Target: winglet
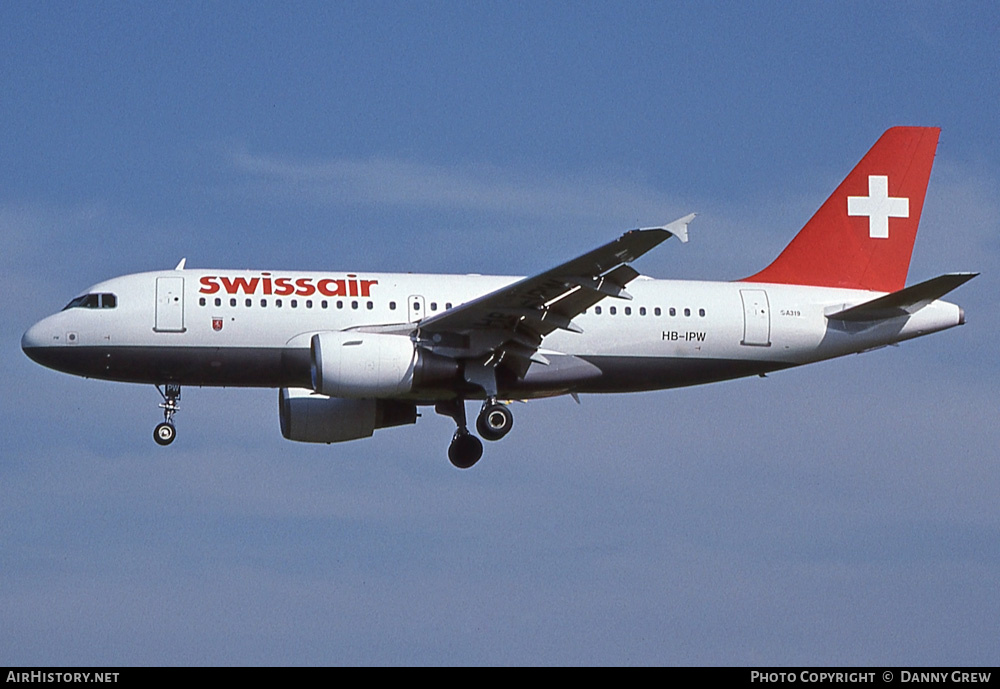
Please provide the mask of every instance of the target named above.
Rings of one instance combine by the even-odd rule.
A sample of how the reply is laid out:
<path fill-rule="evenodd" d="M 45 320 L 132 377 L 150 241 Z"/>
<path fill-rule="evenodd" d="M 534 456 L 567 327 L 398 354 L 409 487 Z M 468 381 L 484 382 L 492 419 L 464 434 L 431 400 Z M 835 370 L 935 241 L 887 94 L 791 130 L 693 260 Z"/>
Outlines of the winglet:
<path fill-rule="evenodd" d="M 184 270 L 186 261 L 186 257 L 181 259 L 177 265 L 174 270 Z"/>
<path fill-rule="evenodd" d="M 697 213 L 692 213 L 668 224 L 662 227 L 650 228 L 640 228 L 644 230 L 652 230 L 656 229 L 668 231 L 675 236 L 683 243 L 688 243 L 688 234 L 687 227 L 690 222 L 696 217 Z"/>

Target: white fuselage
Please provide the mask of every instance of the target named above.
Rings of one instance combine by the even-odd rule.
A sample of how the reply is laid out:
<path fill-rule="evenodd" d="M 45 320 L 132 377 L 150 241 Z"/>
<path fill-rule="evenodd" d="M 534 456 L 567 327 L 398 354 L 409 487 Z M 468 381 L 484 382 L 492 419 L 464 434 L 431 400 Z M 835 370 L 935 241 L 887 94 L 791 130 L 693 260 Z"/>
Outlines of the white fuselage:
<path fill-rule="evenodd" d="M 310 387 L 310 337 L 319 332 L 363 329 L 406 333 L 422 320 L 519 280 L 508 276 L 270 271 L 176 270 L 129 275 L 102 282 L 87 290 L 87 294 L 114 295 L 112 300 L 66 309 L 38 322 L 25 334 L 21 344 L 31 357 L 52 368 L 84 376 L 141 383 L 273 387 Z M 632 300 L 607 298 L 572 320 L 583 332 L 556 330 L 544 338 L 539 352 L 549 363 L 533 362 L 525 379 L 500 391 L 523 398 L 572 392 L 613 392 L 668 388 L 761 373 L 879 347 L 963 323 L 960 307 L 938 300 L 912 314 L 873 323 L 849 323 L 828 319 L 827 315 L 877 297 L 881 293 L 783 284 L 663 280 L 640 277 L 628 286 Z M 574 379 L 572 366 L 560 375 L 545 375 L 547 365 L 559 370 L 560 357 L 576 358 L 600 370 Z M 431 401 L 441 394 L 413 390 L 410 399 Z"/>
<path fill-rule="evenodd" d="M 530 277 L 184 269 L 131 275 L 100 283 L 27 331 L 21 341 L 26 354 L 43 365 L 78 375 L 162 386 L 164 420 L 153 432 L 157 444 L 171 444 L 181 385 L 277 387 L 281 434 L 292 441 L 331 443 L 368 437 L 377 429 L 416 423 L 418 405 L 430 405 L 457 424 L 447 455 L 456 467 L 469 468 L 482 456 L 482 439 L 497 442 L 511 430 L 514 418 L 504 401 L 565 394 L 629 392 L 686 386 L 760 374 L 884 346 L 964 323 L 963 310 L 940 299 L 976 273 L 949 273 L 906 287 L 906 278 L 939 133 L 936 127 L 893 127 L 883 135 L 772 263 L 747 280 L 732 282 L 658 280 L 642 277 L 630 264 L 672 236 L 685 243 L 693 213 L 665 225 L 631 230 L 603 245 Z M 464 407 L 468 399 L 483 399 L 472 436 Z"/>

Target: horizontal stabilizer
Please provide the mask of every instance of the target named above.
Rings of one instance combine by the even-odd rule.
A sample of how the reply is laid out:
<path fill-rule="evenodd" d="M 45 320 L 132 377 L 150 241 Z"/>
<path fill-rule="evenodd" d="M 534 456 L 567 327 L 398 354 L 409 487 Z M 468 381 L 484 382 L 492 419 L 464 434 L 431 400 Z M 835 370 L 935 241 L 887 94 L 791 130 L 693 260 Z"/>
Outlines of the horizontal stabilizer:
<path fill-rule="evenodd" d="M 912 314 L 977 276 L 979 273 L 954 273 L 940 276 L 846 309 L 827 315 L 827 319 L 854 322 L 883 320 Z"/>

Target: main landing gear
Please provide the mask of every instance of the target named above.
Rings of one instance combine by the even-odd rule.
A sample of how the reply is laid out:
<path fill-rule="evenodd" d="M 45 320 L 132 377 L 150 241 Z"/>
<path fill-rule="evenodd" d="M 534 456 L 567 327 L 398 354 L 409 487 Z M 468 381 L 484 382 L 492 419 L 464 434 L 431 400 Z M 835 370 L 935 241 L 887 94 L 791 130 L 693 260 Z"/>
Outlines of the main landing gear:
<path fill-rule="evenodd" d="M 484 404 L 477 419 L 476 427 L 481 437 L 486 440 L 493 441 L 500 440 L 510 431 L 513 425 L 513 416 L 507 406 L 497 402 L 496 398 L 488 398 Z"/>
<path fill-rule="evenodd" d="M 467 469 L 476 464 L 483 455 L 483 443 L 467 429 L 464 399 L 458 398 L 436 404 L 435 409 L 438 413 L 451 417 L 456 423 L 457 427 L 448 450 L 449 459 L 456 468 Z M 477 418 L 476 427 L 483 439 L 490 441 L 500 440 L 509 432 L 513 425 L 513 415 L 505 405 L 498 402 L 495 397 L 490 397 L 485 402 Z"/>
<path fill-rule="evenodd" d="M 159 385 L 156 386 L 164 401 L 158 406 L 164 410 L 164 421 L 156 426 L 153 433 L 153 437 L 157 444 L 164 446 L 168 445 L 173 442 L 176 436 L 176 430 L 173 424 L 172 417 L 179 410 L 178 401 L 181 395 L 181 390 L 179 385 L 173 384 L 166 384 L 162 391 Z"/>

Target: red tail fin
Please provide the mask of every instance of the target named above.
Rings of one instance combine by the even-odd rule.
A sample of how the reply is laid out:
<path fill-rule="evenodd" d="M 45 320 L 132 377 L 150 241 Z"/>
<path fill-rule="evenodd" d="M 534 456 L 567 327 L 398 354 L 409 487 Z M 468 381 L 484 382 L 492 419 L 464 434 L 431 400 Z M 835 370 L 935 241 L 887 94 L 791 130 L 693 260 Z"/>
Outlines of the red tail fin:
<path fill-rule="evenodd" d="M 826 286 L 893 292 L 904 287 L 926 191 L 940 132 L 938 128 L 897 127 L 887 130 L 773 263 L 744 281 Z"/>

